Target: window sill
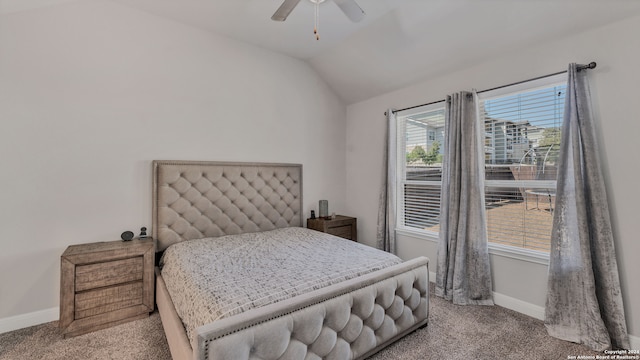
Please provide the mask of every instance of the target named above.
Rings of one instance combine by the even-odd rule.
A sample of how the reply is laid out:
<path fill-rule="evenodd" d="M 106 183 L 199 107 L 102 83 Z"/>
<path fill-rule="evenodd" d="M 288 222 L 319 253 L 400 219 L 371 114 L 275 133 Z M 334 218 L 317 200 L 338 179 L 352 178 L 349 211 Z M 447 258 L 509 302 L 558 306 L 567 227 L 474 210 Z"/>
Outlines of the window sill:
<path fill-rule="evenodd" d="M 515 259 L 548 266 L 549 264 L 549 254 L 544 252 L 497 244 L 489 243 L 489 253 L 493 255 Z M 435 242 L 437 243 L 439 239 L 438 233 L 415 230 L 407 228 L 396 228 L 396 234 L 410 236 L 421 240 Z"/>
<path fill-rule="evenodd" d="M 489 243 L 489 254 L 530 262 L 547 266 L 549 265 L 549 254 L 541 251 L 527 249 L 493 243 Z"/>

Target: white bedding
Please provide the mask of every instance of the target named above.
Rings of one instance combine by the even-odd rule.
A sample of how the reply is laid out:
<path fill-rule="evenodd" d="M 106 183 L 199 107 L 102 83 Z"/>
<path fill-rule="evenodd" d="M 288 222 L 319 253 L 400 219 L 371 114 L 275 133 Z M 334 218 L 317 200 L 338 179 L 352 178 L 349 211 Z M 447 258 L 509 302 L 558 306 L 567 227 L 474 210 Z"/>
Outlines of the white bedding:
<path fill-rule="evenodd" d="M 162 275 L 172 300 L 192 342 L 195 328 L 205 324 L 255 308 L 273 303 L 402 262 L 399 258 L 393 255 L 358 243 L 304 228 L 293 227 L 262 232 L 185 241 L 171 246 L 165 252 L 161 260 Z"/>

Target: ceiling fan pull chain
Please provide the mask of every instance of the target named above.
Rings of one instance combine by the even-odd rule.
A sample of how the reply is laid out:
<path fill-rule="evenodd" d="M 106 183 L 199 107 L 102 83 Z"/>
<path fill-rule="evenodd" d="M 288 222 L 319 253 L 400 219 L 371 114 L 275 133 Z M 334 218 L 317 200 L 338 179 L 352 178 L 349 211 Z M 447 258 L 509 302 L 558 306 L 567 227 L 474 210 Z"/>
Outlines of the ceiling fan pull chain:
<path fill-rule="evenodd" d="M 315 9 L 314 14 L 315 18 L 314 29 L 314 33 L 316 37 L 316 40 L 319 40 L 319 5 L 320 1 L 315 1 Z"/>

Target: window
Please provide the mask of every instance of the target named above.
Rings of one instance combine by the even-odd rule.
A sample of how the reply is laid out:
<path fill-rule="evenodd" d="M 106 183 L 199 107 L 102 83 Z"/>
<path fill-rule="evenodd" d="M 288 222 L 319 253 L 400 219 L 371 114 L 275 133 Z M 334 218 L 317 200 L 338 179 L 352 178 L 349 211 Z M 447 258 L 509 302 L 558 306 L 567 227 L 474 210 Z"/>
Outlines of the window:
<path fill-rule="evenodd" d="M 527 249 L 549 252 L 557 176 L 557 163 L 560 145 L 560 134 L 563 118 L 565 91 L 565 75 L 558 78 L 547 79 L 549 83 L 536 86 L 526 83 L 517 88 L 504 88 L 494 92 L 480 93 L 480 114 L 485 126 L 485 202 L 489 242 Z"/>
<path fill-rule="evenodd" d="M 484 122 L 485 202 L 489 242 L 500 246 L 549 252 L 557 174 L 557 163 L 560 145 L 560 134 L 564 108 L 565 84 L 565 75 L 559 75 L 479 94 L 480 121 Z M 419 231 L 436 236 L 439 229 L 442 164 L 444 144 L 444 102 L 398 114 L 398 166 L 397 173 L 398 225 L 400 229 Z"/>
<path fill-rule="evenodd" d="M 436 137 L 436 131 L 434 130 L 428 130 L 428 140 L 431 141 L 435 141 Z"/>
<path fill-rule="evenodd" d="M 398 136 L 403 138 L 398 139 L 398 189 L 398 206 L 400 207 L 398 223 L 403 227 L 434 232 L 438 231 L 440 208 L 440 197 L 445 120 L 443 103 L 434 106 L 421 108 L 416 111 L 398 116 Z"/>

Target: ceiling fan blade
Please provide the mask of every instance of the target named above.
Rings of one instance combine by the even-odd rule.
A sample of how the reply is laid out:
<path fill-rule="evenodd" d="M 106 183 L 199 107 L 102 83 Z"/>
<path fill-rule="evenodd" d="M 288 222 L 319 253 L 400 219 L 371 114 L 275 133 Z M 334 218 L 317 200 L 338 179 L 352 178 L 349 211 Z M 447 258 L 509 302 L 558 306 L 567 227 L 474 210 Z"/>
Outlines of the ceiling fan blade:
<path fill-rule="evenodd" d="M 333 0 L 338 6 L 345 14 L 346 16 L 354 22 L 358 22 L 362 20 L 366 14 L 354 0 Z"/>
<path fill-rule="evenodd" d="M 282 4 L 273 15 L 271 19 L 275 21 L 285 21 L 288 16 L 297 5 L 300 1 L 301 0 L 285 0 Z"/>

